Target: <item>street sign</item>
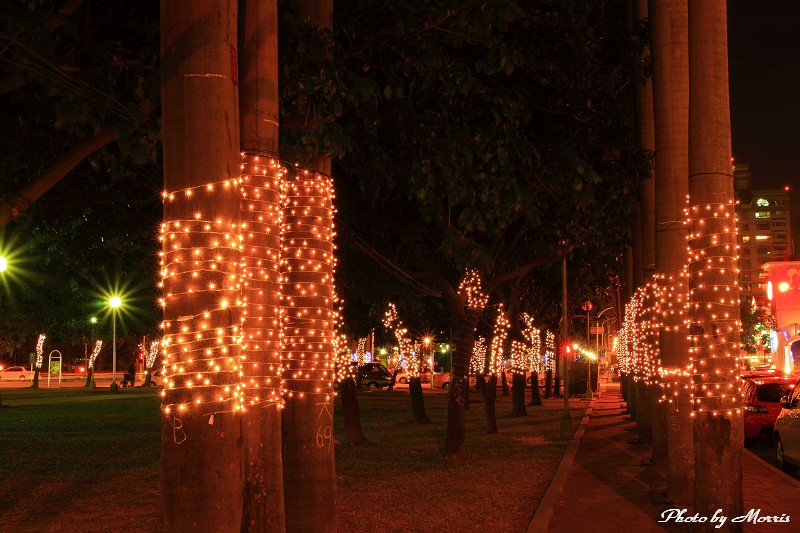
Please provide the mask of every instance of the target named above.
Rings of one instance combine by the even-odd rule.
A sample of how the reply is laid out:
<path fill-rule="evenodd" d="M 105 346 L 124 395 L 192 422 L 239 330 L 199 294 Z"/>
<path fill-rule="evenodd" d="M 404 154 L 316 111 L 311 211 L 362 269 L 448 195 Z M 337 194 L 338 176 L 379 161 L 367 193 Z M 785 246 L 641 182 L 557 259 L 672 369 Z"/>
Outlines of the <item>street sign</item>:
<path fill-rule="evenodd" d="M 593 304 L 590 302 L 592 301 L 587 301 L 583 304 L 582 309 L 585 311 L 591 311 L 593 307 Z"/>

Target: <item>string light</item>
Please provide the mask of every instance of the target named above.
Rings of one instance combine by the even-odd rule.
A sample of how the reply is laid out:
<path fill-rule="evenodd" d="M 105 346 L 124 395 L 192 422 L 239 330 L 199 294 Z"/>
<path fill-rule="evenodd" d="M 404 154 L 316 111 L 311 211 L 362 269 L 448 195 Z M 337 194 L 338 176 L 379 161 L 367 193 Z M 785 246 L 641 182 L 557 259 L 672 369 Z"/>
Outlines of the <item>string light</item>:
<path fill-rule="evenodd" d="M 242 356 L 245 370 L 246 404 L 251 405 L 272 405 L 282 407 L 283 369 L 281 359 L 282 340 L 280 302 L 281 284 L 280 269 L 281 251 L 282 195 L 281 186 L 284 176 L 284 168 L 274 159 L 243 151 L 241 155 L 240 175 L 241 257 L 239 274 L 243 297 L 241 318 L 242 338 Z"/>
<path fill-rule="evenodd" d="M 508 333 L 510 327 L 510 323 L 506 317 L 502 303 L 499 303 L 493 333 L 493 337 L 490 346 L 490 350 L 488 366 L 488 375 L 498 374 L 504 370 L 504 346 Z"/>
<path fill-rule="evenodd" d="M 244 402 L 244 370 L 241 349 L 241 314 L 243 307 L 241 292 L 240 265 L 242 250 L 242 225 L 237 216 L 224 217 L 220 214 L 204 213 L 202 209 L 213 205 L 222 212 L 234 211 L 230 206 L 239 206 L 239 179 L 226 179 L 208 184 L 163 193 L 165 216 L 160 235 L 161 303 L 165 318 L 161 323 L 165 379 L 162 394 L 162 408 L 165 413 L 178 412 L 213 402 L 216 410 L 242 410 Z M 198 310 L 196 301 L 209 302 L 208 307 Z"/>
<path fill-rule="evenodd" d="M 46 337 L 45 334 L 40 334 L 37 341 L 36 348 L 36 352 L 35 369 L 41 370 L 43 363 L 43 347 L 44 341 Z"/>
<path fill-rule="evenodd" d="M 739 333 L 741 325 L 739 314 L 738 263 L 735 211 L 733 202 L 693 202 L 691 198 L 687 213 L 690 228 L 687 236 L 689 303 L 689 315 L 686 321 L 686 327 L 689 334 L 690 352 L 693 378 L 692 397 L 693 414 L 707 412 L 714 416 L 741 412 L 741 386 L 738 378 L 741 367 Z"/>
<path fill-rule="evenodd" d="M 335 267 L 333 218 L 335 214 L 333 184 L 330 177 L 307 171 L 298 171 L 294 178 L 283 180 L 283 213 L 281 229 L 281 255 L 280 259 L 282 318 L 282 357 L 285 397 L 314 397 L 313 401 L 326 405 L 332 400 L 332 384 L 334 376 L 334 361 L 333 348 L 335 318 L 333 308 L 335 297 L 333 285 Z"/>
<path fill-rule="evenodd" d="M 97 340 L 94 345 L 93 350 L 89 358 L 88 365 L 88 369 L 93 370 L 94 368 L 94 363 L 100 352 L 103 342 L 102 340 Z"/>
<path fill-rule="evenodd" d="M 486 368 L 486 355 L 487 349 L 485 337 L 479 337 L 474 341 L 472 354 L 470 359 L 469 372 L 476 374 L 485 372 Z"/>

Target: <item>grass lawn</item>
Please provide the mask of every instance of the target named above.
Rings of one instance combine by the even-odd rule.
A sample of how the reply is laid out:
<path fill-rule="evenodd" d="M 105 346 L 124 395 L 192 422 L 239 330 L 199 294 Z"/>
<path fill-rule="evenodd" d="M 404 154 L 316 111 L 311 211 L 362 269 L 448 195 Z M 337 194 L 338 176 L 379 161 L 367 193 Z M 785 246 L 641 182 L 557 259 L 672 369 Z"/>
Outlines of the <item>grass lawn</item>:
<path fill-rule="evenodd" d="M 425 406 L 432 424 L 410 424 L 411 406 L 407 390 L 391 391 L 363 391 L 359 397 L 364 432 L 371 444 L 354 448 L 341 443 L 336 448 L 337 500 L 339 531 L 432 531 L 448 529 L 483 531 L 524 531 L 562 457 L 566 443 L 557 439 L 564 400 L 545 400 L 544 407 L 528 407 L 528 417 L 511 418 L 510 397 L 497 396 L 498 434 L 486 434 L 482 403 L 473 403 L 467 413 L 466 455 L 458 460 L 446 461 L 441 458 L 446 416 L 446 393 L 425 390 Z M 159 489 L 160 401 L 157 390 L 127 389 L 114 396 L 106 390 L 65 389 L 1 389 L 3 407 L 0 411 L 0 530 L 18 532 L 75 532 L 164 531 Z M 587 403 L 571 399 L 572 417 L 580 418 Z M 340 409 L 337 402 L 335 432 L 337 439 L 343 439 Z"/>

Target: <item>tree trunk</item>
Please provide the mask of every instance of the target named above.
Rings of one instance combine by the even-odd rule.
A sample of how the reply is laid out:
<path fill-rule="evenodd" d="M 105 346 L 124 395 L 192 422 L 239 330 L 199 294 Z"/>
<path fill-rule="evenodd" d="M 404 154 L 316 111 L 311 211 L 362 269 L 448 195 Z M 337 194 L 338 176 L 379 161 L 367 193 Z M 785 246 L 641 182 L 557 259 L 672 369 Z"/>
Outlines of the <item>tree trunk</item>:
<path fill-rule="evenodd" d="M 240 207 L 241 220 L 246 226 L 243 236 L 242 265 L 245 282 L 242 290 L 246 304 L 246 313 L 242 324 L 243 346 L 247 356 L 247 372 L 251 386 L 249 393 L 250 406 L 244 418 L 245 483 L 244 488 L 243 531 L 285 531 L 285 514 L 280 407 L 281 403 L 280 286 L 280 177 L 278 161 L 278 55 L 277 1 L 245 0 L 241 25 L 240 76 L 241 186 L 242 199 Z"/>
<path fill-rule="evenodd" d="M 635 383 L 635 389 L 636 399 L 635 403 L 636 411 L 635 415 L 636 419 L 636 426 L 637 432 L 640 442 L 647 444 L 652 443 L 652 415 L 651 410 L 652 404 L 650 400 L 650 391 L 643 379 Z"/>
<path fill-rule="evenodd" d="M 412 407 L 413 417 L 413 422 L 418 423 L 430 423 L 425 410 L 423 391 L 420 377 L 413 377 L 409 379 L 409 390 Z"/>
<path fill-rule="evenodd" d="M 341 400 L 342 408 L 343 421 L 345 432 L 345 438 L 348 445 L 359 445 L 364 444 L 368 441 L 364 436 L 361 423 L 357 392 L 357 386 L 353 378 L 347 378 L 340 383 L 339 395 Z"/>
<path fill-rule="evenodd" d="M 526 378 L 524 373 L 515 373 L 512 374 L 512 416 L 516 417 L 523 416 L 527 416 L 527 412 L 525 408 L 525 394 Z"/>
<path fill-rule="evenodd" d="M 299 173 L 291 183 L 287 183 L 283 207 L 282 256 L 283 353 L 286 399 L 286 407 L 283 411 L 283 448 L 286 531 L 337 532 L 336 487 L 333 441 L 333 401 L 332 376 L 328 367 L 332 361 L 333 315 L 333 189 L 330 158 L 319 153 L 308 174 Z M 311 27 L 332 29 L 332 0 L 299 0 L 299 12 Z M 305 116 L 291 123 L 293 127 L 313 128 L 313 113 L 307 121 Z M 328 50 L 322 49 L 308 52 L 328 55 Z M 315 263 L 315 269 L 305 269 L 309 263 Z"/>
<path fill-rule="evenodd" d="M 399 374 L 401 369 L 398 364 L 398 366 L 394 368 L 388 388 L 389 391 L 393 391 L 396 383 L 396 379 Z"/>
<path fill-rule="evenodd" d="M 561 397 L 561 383 L 562 379 L 557 369 L 554 373 L 552 385 L 552 397 Z"/>
<path fill-rule="evenodd" d="M 497 392 L 497 374 L 491 374 L 488 378 L 484 395 L 484 406 L 487 429 L 488 433 L 497 433 L 496 412 L 495 408 Z"/>
<path fill-rule="evenodd" d="M 480 394 L 482 399 L 485 397 L 486 383 L 485 373 L 476 373 L 476 394 Z"/>
<path fill-rule="evenodd" d="M 165 195 L 162 253 L 165 367 L 181 369 L 164 378 L 175 384 L 164 388 L 161 453 L 162 492 L 167 531 L 239 531 L 242 518 L 243 460 L 241 442 L 241 398 L 230 393 L 241 387 L 240 371 L 241 359 L 236 349 L 239 290 L 234 280 L 238 273 L 239 251 L 224 238 L 239 220 L 239 199 L 236 187 L 224 186 L 238 179 L 239 138 L 237 96 L 230 51 L 236 48 L 236 6 L 208 0 L 161 2 L 162 131 Z M 208 239 L 218 238 L 221 244 L 209 255 Z M 198 332 L 184 338 L 182 331 Z M 209 366 L 220 368 L 217 372 L 208 372 Z"/>
<path fill-rule="evenodd" d="M 531 373 L 531 400 L 528 406 L 538 406 L 542 405 L 542 401 L 540 396 L 538 372 L 535 371 Z"/>
<path fill-rule="evenodd" d="M 94 386 L 93 376 L 94 372 L 92 367 L 87 369 L 87 374 L 86 381 L 84 387 L 87 388 L 93 388 Z M 149 380 L 149 374 L 148 376 L 148 382 Z M 149 385 L 149 381 L 147 384 Z"/>
<path fill-rule="evenodd" d="M 505 371 L 501 371 L 500 378 L 501 379 L 502 391 L 503 396 L 508 396 L 509 392 L 509 386 L 507 378 L 506 373 Z"/>
<path fill-rule="evenodd" d="M 30 388 L 34 389 L 38 389 L 39 387 L 39 378 L 41 369 L 35 368 L 34 371 L 34 376 Z"/>
<path fill-rule="evenodd" d="M 481 313 L 480 309 L 466 308 L 464 317 L 456 330 L 453 358 L 453 367 L 451 377 L 451 385 L 448 392 L 448 414 L 444 450 L 444 457 L 452 457 L 460 454 L 463 450 L 465 431 L 465 419 L 466 401 L 465 392 L 469 385 L 468 378 L 469 361 L 472 353 L 474 342 L 474 331 Z"/>
<path fill-rule="evenodd" d="M 545 373 L 545 377 L 544 396 L 545 399 L 549 399 L 552 395 L 553 385 L 553 373 L 551 369 L 547 369 Z"/>
<path fill-rule="evenodd" d="M 675 504 L 690 504 L 693 500 L 694 466 L 691 397 L 686 393 L 687 379 L 686 370 L 691 363 L 683 310 L 688 296 L 683 270 L 688 258 L 686 251 L 687 229 L 683 223 L 688 192 L 689 57 L 688 42 L 688 0 L 665 0 L 654 3 L 649 18 L 651 22 L 654 114 L 655 118 L 656 228 L 656 265 L 663 291 L 662 301 L 659 305 L 661 320 L 659 342 L 664 378 L 662 412 L 667 434 L 667 495 Z"/>
<path fill-rule="evenodd" d="M 708 0 L 689 3 L 690 100 L 689 129 L 689 252 L 689 316 L 693 369 L 695 480 L 695 512 L 710 517 L 715 511 L 730 517 L 743 515 L 742 474 L 743 426 L 738 362 L 740 317 L 737 281 L 737 260 L 728 89 L 726 0 Z M 742 531 L 742 523 L 732 524 L 729 531 Z M 702 524 L 701 530 L 713 531 L 713 524 Z"/>

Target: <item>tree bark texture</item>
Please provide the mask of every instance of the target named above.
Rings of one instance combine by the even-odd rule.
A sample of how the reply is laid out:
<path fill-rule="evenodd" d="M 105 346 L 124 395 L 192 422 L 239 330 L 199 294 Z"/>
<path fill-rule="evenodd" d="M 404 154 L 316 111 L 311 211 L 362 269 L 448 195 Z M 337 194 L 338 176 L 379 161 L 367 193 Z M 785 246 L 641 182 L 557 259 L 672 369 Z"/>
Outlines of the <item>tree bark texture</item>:
<path fill-rule="evenodd" d="M 690 259 L 688 272 L 690 339 L 692 343 L 694 413 L 695 511 L 703 515 L 719 511 L 726 516 L 743 515 L 742 476 L 743 425 L 739 384 L 739 334 L 740 324 L 733 184 L 731 154 L 726 4 L 725 0 L 707 0 L 689 3 L 690 102 L 689 107 L 689 242 Z M 728 531 L 742 531 L 742 523 L 730 523 Z M 711 531 L 714 525 L 704 524 L 701 529 Z"/>
<path fill-rule="evenodd" d="M 225 242 L 215 252 L 221 259 L 201 275 L 202 287 L 189 291 L 194 285 L 192 271 L 180 251 L 205 250 L 209 237 L 195 219 L 197 212 L 210 225 L 220 219 L 229 232 L 239 217 L 239 198 L 235 187 L 222 187 L 238 178 L 239 138 L 237 90 L 233 78 L 235 67 L 230 51 L 236 48 L 236 6 L 208 0 L 163 1 L 161 7 L 162 130 L 165 191 L 176 192 L 175 201 L 164 198 L 165 231 L 171 232 L 164 244 L 165 266 L 172 274 L 164 278 L 164 331 L 170 362 L 187 367 L 188 374 L 165 376 L 165 389 L 161 447 L 162 492 L 167 531 L 240 531 L 242 516 L 243 461 L 241 414 L 224 389 L 239 384 L 239 374 L 228 362 L 220 357 L 216 339 L 199 336 L 197 341 L 179 338 L 183 327 L 191 331 L 226 331 L 222 346 L 233 346 L 230 333 L 239 320 L 238 312 L 222 302 L 239 291 L 230 280 L 235 278 L 239 252 Z M 203 371 L 173 346 L 184 342 L 196 353 L 211 352 L 221 371 L 209 376 L 210 385 L 187 386 L 188 377 Z M 213 183 L 213 192 L 205 188 Z M 197 191 L 190 196 L 184 190 Z"/>

